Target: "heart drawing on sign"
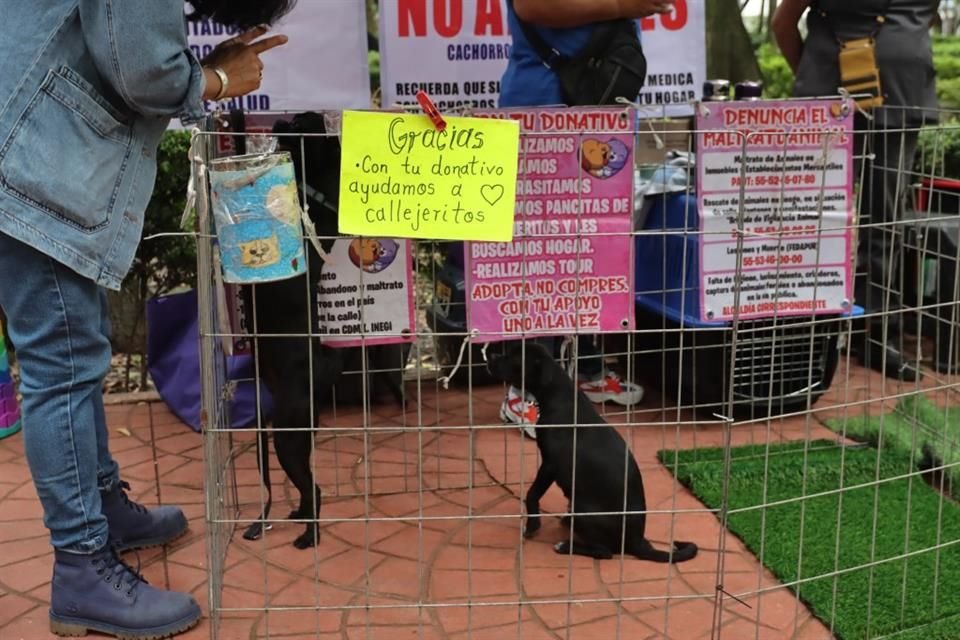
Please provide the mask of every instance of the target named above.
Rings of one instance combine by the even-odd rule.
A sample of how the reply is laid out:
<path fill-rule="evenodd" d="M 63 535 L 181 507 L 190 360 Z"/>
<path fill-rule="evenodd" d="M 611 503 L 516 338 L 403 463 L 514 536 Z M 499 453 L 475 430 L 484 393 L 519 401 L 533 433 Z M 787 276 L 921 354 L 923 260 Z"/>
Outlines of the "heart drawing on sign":
<path fill-rule="evenodd" d="M 505 190 L 504 185 L 484 185 L 481 189 L 481 194 L 484 200 L 491 206 L 493 206 L 503 198 Z"/>

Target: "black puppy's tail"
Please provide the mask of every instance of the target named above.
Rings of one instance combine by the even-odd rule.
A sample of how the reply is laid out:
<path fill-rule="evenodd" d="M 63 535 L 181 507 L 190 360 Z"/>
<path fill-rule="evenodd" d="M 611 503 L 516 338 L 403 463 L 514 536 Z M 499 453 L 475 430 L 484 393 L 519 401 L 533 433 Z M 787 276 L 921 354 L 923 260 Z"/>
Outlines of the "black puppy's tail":
<path fill-rule="evenodd" d="M 642 539 L 638 548 L 631 549 L 631 554 L 640 559 L 661 563 L 678 563 L 688 561 L 694 558 L 698 552 L 698 548 L 696 544 L 692 542 L 688 542 L 678 541 L 674 543 L 674 547 L 672 552 L 658 550 L 653 547 L 648 540 Z"/>

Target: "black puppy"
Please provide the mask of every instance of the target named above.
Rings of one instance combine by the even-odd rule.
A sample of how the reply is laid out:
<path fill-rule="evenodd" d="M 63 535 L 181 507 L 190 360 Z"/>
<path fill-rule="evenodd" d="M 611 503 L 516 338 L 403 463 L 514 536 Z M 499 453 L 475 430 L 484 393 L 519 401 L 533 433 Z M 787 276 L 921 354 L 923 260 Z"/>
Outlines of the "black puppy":
<path fill-rule="evenodd" d="M 278 461 L 300 494 L 299 507 L 290 514 L 290 519 L 307 520 L 306 531 L 295 540 L 294 546 L 303 549 L 315 546 L 319 537 L 318 518 L 321 506 L 321 491 L 315 482 L 310 461 L 315 413 L 326 400 L 342 371 L 341 351 L 323 346 L 318 339 L 305 336 L 317 336 L 319 327 L 315 298 L 324 260 L 308 242 L 307 274 L 292 279 L 241 287 L 241 294 L 250 329 L 255 333 L 252 349 L 259 367 L 259 376 L 271 394 L 274 404 L 273 435 Z M 337 136 L 293 136 L 279 136 L 279 148 L 292 153 L 301 200 L 309 205 L 309 213 L 324 252 L 330 252 L 337 235 L 337 201 L 339 192 L 340 148 Z M 243 537 L 253 541 L 261 536 L 272 504 L 266 431 L 261 431 L 258 438 L 258 463 L 267 494 L 267 502 L 259 520 L 248 528 Z M 324 116 L 314 113 L 296 115 L 291 122 L 279 121 L 273 131 L 279 134 L 325 134 Z"/>
<path fill-rule="evenodd" d="M 491 357 L 488 366 L 491 375 L 497 379 L 530 392 L 536 397 L 540 411 L 536 440 L 542 462 L 525 498 L 527 520 L 524 536 L 532 537 L 540 528 L 540 500 L 555 481 L 569 502 L 573 518 L 564 518 L 564 527 L 571 527 L 571 538 L 554 546 L 558 553 L 572 553 L 599 559 L 609 559 L 616 553 L 627 553 L 642 559 L 666 563 L 688 561 L 697 555 L 697 546 L 690 542 L 676 542 L 671 552 L 656 550 L 645 537 L 646 505 L 640 470 L 625 441 L 615 429 L 604 421 L 587 397 L 577 389 L 570 377 L 543 346 L 532 343 L 512 345 L 502 357 Z"/>

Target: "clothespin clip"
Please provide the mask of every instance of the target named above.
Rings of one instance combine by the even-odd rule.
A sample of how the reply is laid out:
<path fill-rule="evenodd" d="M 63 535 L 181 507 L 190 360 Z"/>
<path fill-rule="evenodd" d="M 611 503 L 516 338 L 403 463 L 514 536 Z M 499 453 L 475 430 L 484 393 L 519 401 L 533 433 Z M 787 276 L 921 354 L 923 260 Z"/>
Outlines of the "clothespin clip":
<path fill-rule="evenodd" d="M 421 90 L 417 93 L 416 97 L 423 110 L 433 123 L 437 130 L 443 132 L 447 125 L 444 119 L 439 111 L 432 102 L 425 92 Z"/>

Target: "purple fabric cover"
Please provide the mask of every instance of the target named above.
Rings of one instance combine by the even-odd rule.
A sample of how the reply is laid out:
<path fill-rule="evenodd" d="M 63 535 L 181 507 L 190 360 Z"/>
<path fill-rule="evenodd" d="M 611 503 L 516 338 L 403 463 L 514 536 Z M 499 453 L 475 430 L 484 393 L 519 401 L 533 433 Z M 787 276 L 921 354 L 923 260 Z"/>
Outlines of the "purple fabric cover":
<path fill-rule="evenodd" d="M 147 327 L 149 372 L 162 400 L 175 415 L 194 430 L 200 432 L 201 388 L 199 349 L 198 304 L 196 291 L 154 298 L 147 303 Z M 247 354 L 227 357 L 228 376 L 232 380 L 245 380 L 237 384 L 236 394 L 231 404 L 231 428 L 241 428 L 255 425 L 257 420 L 255 384 L 251 381 L 253 377 L 253 358 Z M 272 402 L 267 390 L 261 386 L 261 400 L 265 421 L 272 415 Z"/>

